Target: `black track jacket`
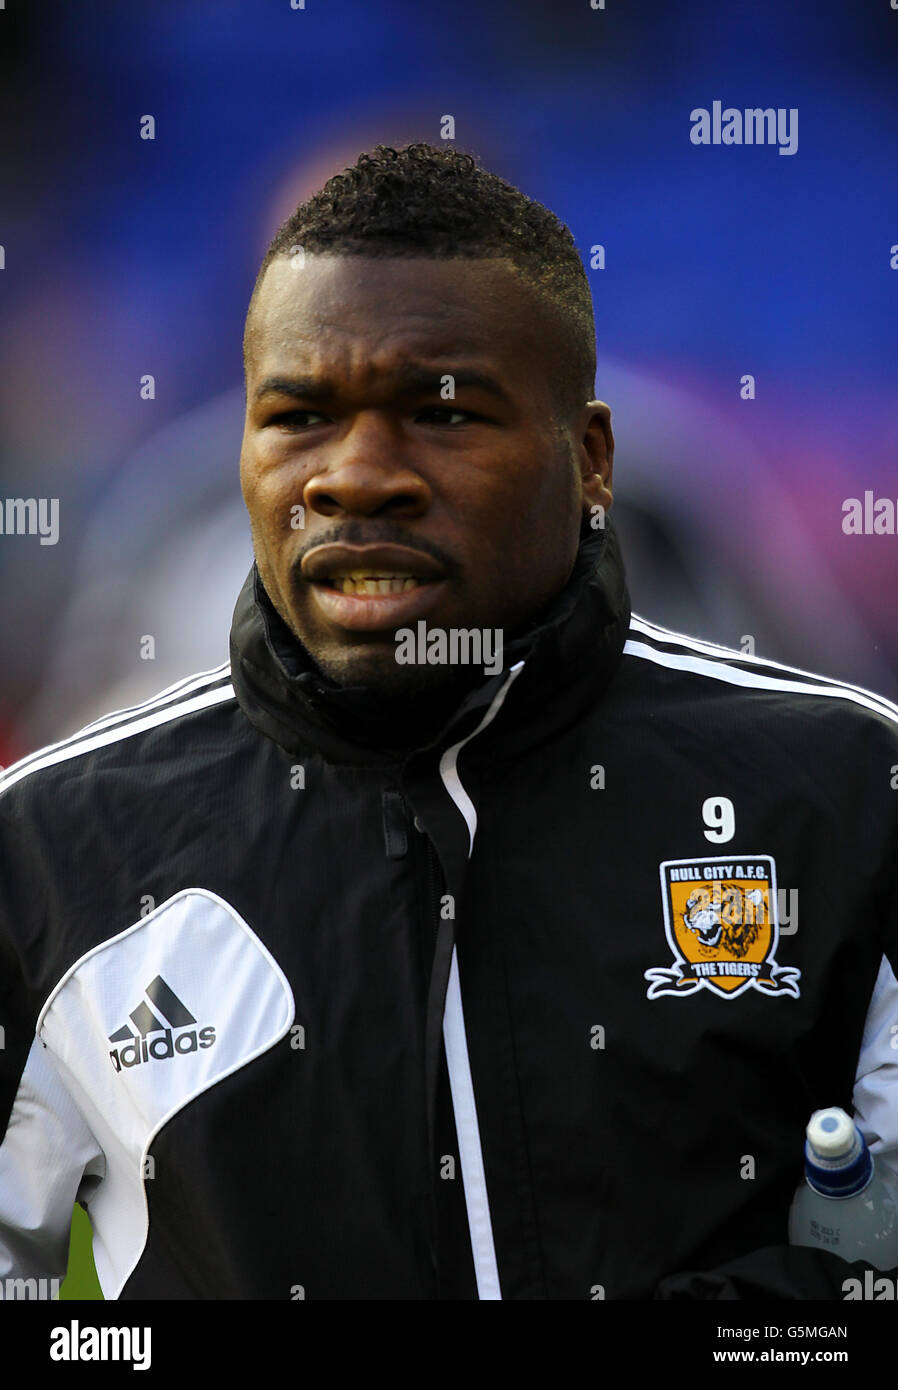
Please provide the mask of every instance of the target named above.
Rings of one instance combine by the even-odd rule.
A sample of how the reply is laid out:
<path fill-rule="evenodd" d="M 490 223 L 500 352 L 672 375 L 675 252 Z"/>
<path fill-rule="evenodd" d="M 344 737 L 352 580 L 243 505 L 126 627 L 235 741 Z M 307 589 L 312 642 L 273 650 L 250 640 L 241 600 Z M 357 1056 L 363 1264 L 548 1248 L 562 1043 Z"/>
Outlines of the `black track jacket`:
<path fill-rule="evenodd" d="M 583 533 L 574 573 L 536 627 L 506 648 L 503 672 L 482 677 L 432 744 L 394 754 L 364 692 L 326 683 L 275 613 L 253 570 L 235 607 L 230 664 L 192 677 L 15 764 L 0 783 L 0 1277 L 61 1277 L 75 1197 L 90 1211 L 99 1279 L 107 1299 L 641 1299 L 695 1296 L 839 1297 L 845 1265 L 834 1254 L 787 1250 L 786 1223 L 810 1112 L 834 1104 L 854 1111 L 881 1164 L 898 1160 L 898 708 L 871 692 L 670 632 L 632 615 L 613 527 Z"/>

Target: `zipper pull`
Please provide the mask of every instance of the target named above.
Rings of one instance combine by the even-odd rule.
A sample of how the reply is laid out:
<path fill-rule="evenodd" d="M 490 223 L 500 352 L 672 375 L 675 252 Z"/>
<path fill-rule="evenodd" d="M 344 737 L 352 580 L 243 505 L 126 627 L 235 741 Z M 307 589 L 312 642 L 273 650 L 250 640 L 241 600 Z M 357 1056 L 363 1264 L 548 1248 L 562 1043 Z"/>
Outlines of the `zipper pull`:
<path fill-rule="evenodd" d="M 387 857 L 391 859 L 400 859 L 406 856 L 408 849 L 408 820 L 405 799 L 399 790 L 387 789 L 382 792 L 382 807 L 385 850 Z"/>

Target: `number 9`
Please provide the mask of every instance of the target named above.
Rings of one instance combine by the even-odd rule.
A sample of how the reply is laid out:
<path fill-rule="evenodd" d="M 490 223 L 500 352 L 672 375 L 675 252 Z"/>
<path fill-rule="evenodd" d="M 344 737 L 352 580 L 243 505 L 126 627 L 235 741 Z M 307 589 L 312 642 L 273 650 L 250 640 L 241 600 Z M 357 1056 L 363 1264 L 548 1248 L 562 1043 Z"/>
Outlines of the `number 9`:
<path fill-rule="evenodd" d="M 727 797 L 710 797 L 703 802 L 702 811 L 703 821 L 708 828 L 703 833 L 708 840 L 718 843 L 726 842 L 733 838 L 735 827 L 734 803 Z"/>

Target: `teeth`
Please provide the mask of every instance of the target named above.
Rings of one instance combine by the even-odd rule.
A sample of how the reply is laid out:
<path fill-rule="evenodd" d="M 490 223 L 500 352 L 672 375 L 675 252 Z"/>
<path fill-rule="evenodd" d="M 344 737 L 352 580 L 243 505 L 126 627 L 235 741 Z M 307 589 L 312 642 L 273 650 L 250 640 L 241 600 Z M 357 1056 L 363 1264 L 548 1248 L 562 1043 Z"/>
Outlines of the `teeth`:
<path fill-rule="evenodd" d="M 415 577 L 406 571 L 375 571 L 363 568 L 334 572 L 331 579 L 350 578 L 354 579 L 405 578 Z"/>
<path fill-rule="evenodd" d="M 386 595 L 404 592 L 418 586 L 420 581 L 414 577 L 406 575 L 373 575 L 365 571 L 356 571 L 351 573 L 331 576 L 332 585 L 345 594 L 362 595 Z"/>

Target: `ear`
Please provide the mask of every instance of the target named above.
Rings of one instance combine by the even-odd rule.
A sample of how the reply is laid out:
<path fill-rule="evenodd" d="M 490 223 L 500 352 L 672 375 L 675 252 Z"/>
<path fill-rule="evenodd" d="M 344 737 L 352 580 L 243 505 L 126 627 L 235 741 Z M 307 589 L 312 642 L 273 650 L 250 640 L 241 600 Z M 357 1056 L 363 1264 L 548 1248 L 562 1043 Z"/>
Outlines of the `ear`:
<path fill-rule="evenodd" d="M 612 486 L 614 443 L 609 406 L 602 401 L 592 401 L 585 405 L 578 433 L 583 513 L 588 517 L 594 516 L 593 507 L 598 504 L 607 512 L 613 501 Z"/>

